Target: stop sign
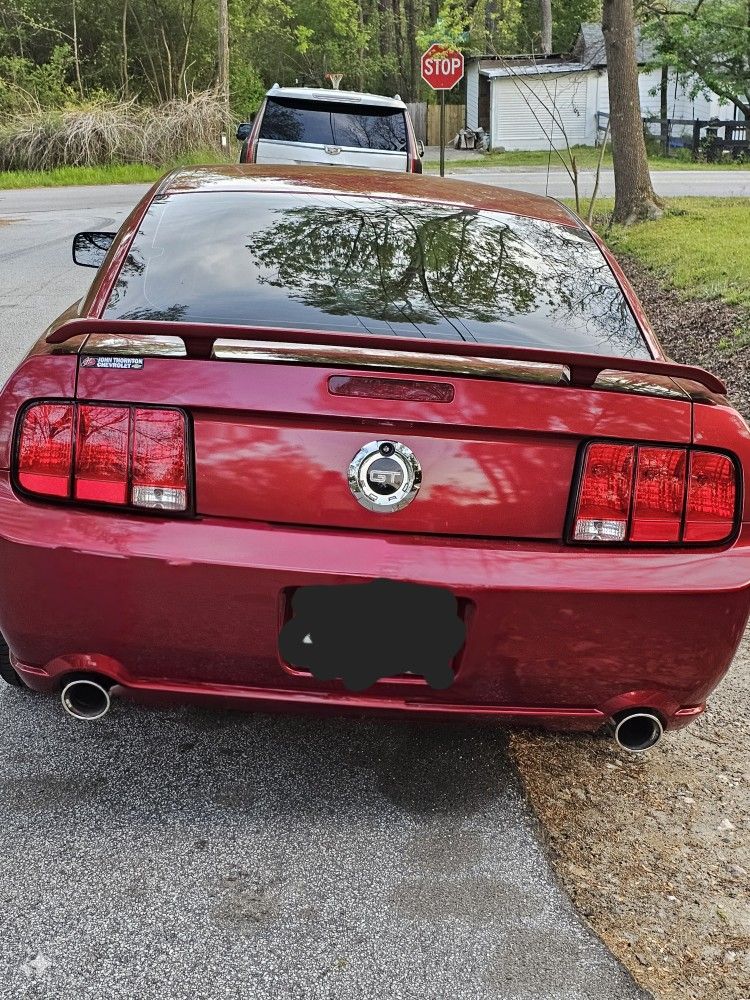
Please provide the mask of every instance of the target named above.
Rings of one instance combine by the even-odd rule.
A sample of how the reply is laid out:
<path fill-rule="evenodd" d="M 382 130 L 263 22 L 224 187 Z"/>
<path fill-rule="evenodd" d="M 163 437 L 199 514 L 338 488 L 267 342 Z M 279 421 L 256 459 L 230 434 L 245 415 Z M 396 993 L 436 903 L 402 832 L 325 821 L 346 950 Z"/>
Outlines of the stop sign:
<path fill-rule="evenodd" d="M 461 80 L 464 74 L 464 58 L 461 52 L 448 46 L 434 43 L 421 56 L 421 75 L 424 81 L 434 90 L 450 90 Z"/>

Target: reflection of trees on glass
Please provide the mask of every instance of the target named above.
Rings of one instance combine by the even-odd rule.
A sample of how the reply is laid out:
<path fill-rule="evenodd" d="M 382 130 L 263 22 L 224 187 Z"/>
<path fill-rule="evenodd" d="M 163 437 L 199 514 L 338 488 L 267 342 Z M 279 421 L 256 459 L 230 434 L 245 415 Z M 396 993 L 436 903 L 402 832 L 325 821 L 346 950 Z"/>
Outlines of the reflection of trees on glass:
<path fill-rule="evenodd" d="M 169 306 L 142 306 L 138 308 L 134 308 L 121 313 L 118 318 L 132 320 L 156 320 L 177 322 L 187 320 L 188 306 L 176 303 Z"/>
<path fill-rule="evenodd" d="M 406 149 L 406 130 L 404 113 L 400 111 L 396 113 L 385 113 L 381 114 L 371 113 L 346 114 L 338 113 L 333 116 L 335 141 L 337 145 L 391 151 L 402 151 Z"/>
<path fill-rule="evenodd" d="M 342 111 L 341 105 L 331 102 L 299 100 L 284 98 L 269 98 L 262 114 L 259 137 L 263 139 L 292 142 L 304 142 L 393 151 L 403 151 L 406 147 L 406 128 L 404 111 L 385 108 L 361 106 L 355 110 Z"/>
<path fill-rule="evenodd" d="M 604 258 L 585 233 L 524 218 L 480 214 L 459 208 L 369 202 L 363 208 L 340 205 L 292 208 L 277 212 L 271 224 L 251 236 L 247 246 L 255 259 L 260 281 L 285 290 L 299 302 L 331 314 L 368 317 L 382 321 L 433 325 L 449 323 L 460 337 L 502 342 L 500 331 L 477 330 L 477 324 L 524 324 L 532 318 L 541 331 L 545 322 L 559 333 L 567 328 L 600 344 L 615 342 L 617 353 L 644 353 L 642 340 L 620 290 Z"/>

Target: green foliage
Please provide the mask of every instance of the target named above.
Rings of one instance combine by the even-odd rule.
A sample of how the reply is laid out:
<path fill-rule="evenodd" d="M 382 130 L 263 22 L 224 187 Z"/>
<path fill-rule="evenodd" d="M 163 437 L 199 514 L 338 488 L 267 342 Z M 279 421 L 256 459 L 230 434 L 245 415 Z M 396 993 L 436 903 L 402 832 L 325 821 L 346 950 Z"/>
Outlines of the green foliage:
<path fill-rule="evenodd" d="M 420 51 L 434 40 L 453 42 L 467 52 L 520 52 L 534 48 L 538 0 L 229 0 L 231 104 L 238 119 L 256 109 L 271 84 L 324 86 L 326 72 L 342 72 L 344 88 L 402 95 L 407 101 L 434 97 L 420 81 Z M 139 104 L 160 105 L 213 89 L 217 75 L 218 0 L 0 0 L 0 116 L 34 112 L 135 99 Z M 555 45 L 566 48 L 571 42 L 580 20 L 595 17 L 599 0 L 561 0 L 553 4 Z"/>
<path fill-rule="evenodd" d="M 693 97 L 702 90 L 710 89 L 750 117 L 750 3 L 746 0 L 703 0 L 703 2 L 675 5 L 666 13 L 650 21 L 645 30 L 656 41 L 661 60 L 682 73 L 693 76 Z"/>
<path fill-rule="evenodd" d="M 76 93 L 66 81 L 73 61 L 69 45 L 56 45 L 52 51 L 48 61 L 39 65 L 24 57 L 11 55 L 0 56 L 0 112 L 10 113 L 32 110 L 39 107 L 58 108 L 75 101 Z"/>
<path fill-rule="evenodd" d="M 439 10 L 437 20 L 423 32 L 418 35 L 419 47 L 425 47 L 432 42 L 454 45 L 468 53 L 481 54 L 492 52 L 518 52 L 523 22 L 523 6 L 521 0 L 505 0 L 501 3 L 491 0 L 480 0 L 470 5 L 463 0 L 444 0 Z"/>

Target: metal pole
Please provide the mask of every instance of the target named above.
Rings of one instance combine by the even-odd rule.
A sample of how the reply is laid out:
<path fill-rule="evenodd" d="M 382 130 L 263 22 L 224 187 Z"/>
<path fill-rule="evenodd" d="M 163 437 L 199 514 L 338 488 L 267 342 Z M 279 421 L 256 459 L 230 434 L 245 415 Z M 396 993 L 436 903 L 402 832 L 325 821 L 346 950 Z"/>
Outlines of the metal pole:
<path fill-rule="evenodd" d="M 440 176 L 444 177 L 445 155 L 445 90 L 440 90 L 440 126 L 439 130 L 440 142 Z"/>

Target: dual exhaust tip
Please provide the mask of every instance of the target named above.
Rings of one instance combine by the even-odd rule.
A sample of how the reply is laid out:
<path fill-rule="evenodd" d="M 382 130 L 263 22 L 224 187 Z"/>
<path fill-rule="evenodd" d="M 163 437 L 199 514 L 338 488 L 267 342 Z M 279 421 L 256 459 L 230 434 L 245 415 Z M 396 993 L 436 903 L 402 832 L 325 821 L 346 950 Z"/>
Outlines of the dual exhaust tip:
<path fill-rule="evenodd" d="M 105 684 L 93 679 L 85 678 L 79 678 L 70 681 L 62 688 L 61 699 L 64 710 L 76 720 L 93 721 L 101 719 L 109 712 L 111 705 L 111 700 L 108 688 Z"/>
<path fill-rule="evenodd" d="M 111 700 L 107 684 L 88 678 L 78 678 L 68 682 L 62 690 L 61 699 L 64 710 L 75 719 L 86 721 L 95 721 L 104 717 L 111 709 Z M 620 747 L 632 753 L 643 753 L 657 744 L 663 735 L 663 726 L 659 716 L 644 709 L 621 713 L 614 721 L 613 734 L 615 740 Z"/>
<path fill-rule="evenodd" d="M 647 710 L 635 710 L 622 713 L 615 718 L 612 729 L 613 736 L 617 744 L 622 748 L 632 753 L 642 753 L 655 746 L 663 736 L 663 725 L 659 716 Z"/>

